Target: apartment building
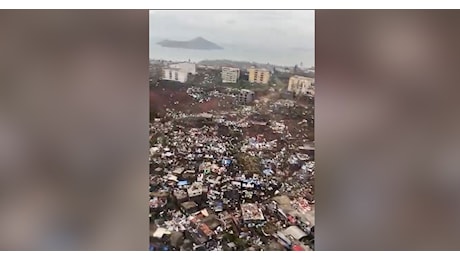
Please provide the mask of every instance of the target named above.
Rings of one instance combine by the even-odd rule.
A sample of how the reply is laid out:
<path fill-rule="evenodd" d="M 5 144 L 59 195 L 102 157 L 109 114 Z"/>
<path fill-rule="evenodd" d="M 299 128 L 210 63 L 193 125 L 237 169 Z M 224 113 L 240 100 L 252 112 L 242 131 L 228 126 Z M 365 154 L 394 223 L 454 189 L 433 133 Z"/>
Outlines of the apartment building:
<path fill-rule="evenodd" d="M 238 93 L 237 98 L 237 102 L 240 104 L 247 104 L 251 103 L 254 99 L 255 93 L 252 91 L 245 89 L 243 89 Z"/>
<path fill-rule="evenodd" d="M 290 77 L 288 87 L 288 91 L 296 94 L 297 95 L 305 95 L 314 96 L 315 92 L 314 85 L 314 80 L 315 79 L 296 75 Z"/>
<path fill-rule="evenodd" d="M 240 74 L 240 69 L 238 68 L 226 67 L 222 67 L 222 71 L 221 73 L 222 79 L 222 83 L 235 83 L 238 81 Z"/>
<path fill-rule="evenodd" d="M 162 79 L 165 80 L 175 81 L 179 82 L 184 83 L 187 81 L 189 73 L 190 74 L 194 75 L 197 73 L 196 70 L 196 64 L 192 63 L 187 63 L 183 62 L 185 63 L 179 63 L 171 64 L 167 67 L 163 69 L 163 74 Z"/>
<path fill-rule="evenodd" d="M 188 77 L 188 73 L 177 68 L 163 68 L 163 75 L 162 79 L 165 80 L 175 81 L 179 82 L 184 83 L 186 82 Z"/>
<path fill-rule="evenodd" d="M 197 74 L 196 69 L 196 65 L 195 63 L 183 62 L 181 63 L 177 63 L 169 65 L 169 68 L 179 69 L 180 70 L 186 73 L 187 74 L 191 73 L 189 74 L 195 75 Z"/>
<path fill-rule="evenodd" d="M 265 69 L 255 68 L 250 68 L 249 70 L 248 68 L 249 76 L 249 82 L 253 83 L 266 84 L 268 83 L 270 78 L 270 74 L 269 70 Z"/>

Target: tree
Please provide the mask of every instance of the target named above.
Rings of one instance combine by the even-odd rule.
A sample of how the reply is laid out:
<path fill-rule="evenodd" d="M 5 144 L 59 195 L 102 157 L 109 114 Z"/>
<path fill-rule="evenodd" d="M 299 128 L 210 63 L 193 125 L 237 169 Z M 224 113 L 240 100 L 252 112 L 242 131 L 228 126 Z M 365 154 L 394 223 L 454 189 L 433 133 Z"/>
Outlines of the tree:
<path fill-rule="evenodd" d="M 243 169 L 249 173 L 250 174 L 259 174 L 261 170 L 260 159 L 260 158 L 256 156 L 252 156 L 245 154 L 240 153 L 240 154 L 237 155 L 237 159 L 240 164 L 242 165 Z"/>
<path fill-rule="evenodd" d="M 223 240 L 225 240 L 229 242 L 235 242 L 238 237 L 235 234 L 225 233 L 223 235 Z"/>
<path fill-rule="evenodd" d="M 240 249 L 244 249 L 247 248 L 248 242 L 247 240 L 242 239 L 238 237 L 239 238 L 236 238 L 234 242 L 236 246 Z"/>

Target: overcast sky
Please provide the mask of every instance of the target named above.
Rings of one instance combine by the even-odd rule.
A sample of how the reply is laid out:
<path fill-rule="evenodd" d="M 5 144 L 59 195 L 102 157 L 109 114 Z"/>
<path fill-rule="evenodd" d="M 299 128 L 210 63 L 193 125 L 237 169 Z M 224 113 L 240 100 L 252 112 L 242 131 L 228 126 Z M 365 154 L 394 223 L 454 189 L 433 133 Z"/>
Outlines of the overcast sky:
<path fill-rule="evenodd" d="M 245 10 L 202 10 L 198 11 L 190 10 L 156 10 L 150 12 L 150 36 L 151 46 L 164 39 L 177 40 L 190 40 L 198 36 L 202 37 L 224 47 L 228 46 L 262 51 L 274 56 L 285 55 L 298 56 L 298 52 L 305 53 L 303 61 L 308 64 L 314 65 L 314 11 L 294 10 L 284 10 L 280 11 L 264 10 L 259 11 Z M 297 56 L 291 59 L 299 59 Z"/>

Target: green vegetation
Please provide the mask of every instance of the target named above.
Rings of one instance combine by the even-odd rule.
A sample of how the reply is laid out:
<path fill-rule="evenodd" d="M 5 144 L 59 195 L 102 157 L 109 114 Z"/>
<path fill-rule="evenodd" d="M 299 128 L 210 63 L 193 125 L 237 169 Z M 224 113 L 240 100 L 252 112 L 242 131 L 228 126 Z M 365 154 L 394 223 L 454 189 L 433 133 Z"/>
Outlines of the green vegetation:
<path fill-rule="evenodd" d="M 235 83 L 221 83 L 222 86 L 231 88 L 240 89 L 249 89 L 253 87 L 251 83 L 245 80 L 240 80 Z"/>
<path fill-rule="evenodd" d="M 228 241 L 231 242 L 235 243 L 236 247 L 241 250 L 247 248 L 248 244 L 248 241 L 244 239 L 239 238 L 237 235 L 228 233 L 226 233 L 223 235 L 223 239 Z"/>
<path fill-rule="evenodd" d="M 276 225 L 270 222 L 269 222 L 263 227 L 263 231 L 268 234 L 274 234 L 277 230 L 277 229 Z"/>
<path fill-rule="evenodd" d="M 287 83 L 281 80 L 278 76 L 274 75 L 270 78 L 270 83 L 269 81 L 270 86 L 273 86 L 273 84 L 277 85 L 275 87 L 279 89 L 287 88 Z"/>
<path fill-rule="evenodd" d="M 272 85 L 269 81 L 269 84 L 266 84 L 252 83 L 246 80 L 241 80 L 241 79 L 234 83 L 221 83 L 220 85 L 224 87 L 227 87 L 237 89 L 241 89 L 260 90 L 264 90 L 269 88 L 273 86 Z"/>
<path fill-rule="evenodd" d="M 261 170 L 261 166 L 260 162 L 261 162 L 260 158 L 256 156 L 251 156 L 247 154 L 241 153 L 239 153 L 236 157 L 237 160 L 242 166 L 245 171 L 250 174 L 259 174 Z"/>

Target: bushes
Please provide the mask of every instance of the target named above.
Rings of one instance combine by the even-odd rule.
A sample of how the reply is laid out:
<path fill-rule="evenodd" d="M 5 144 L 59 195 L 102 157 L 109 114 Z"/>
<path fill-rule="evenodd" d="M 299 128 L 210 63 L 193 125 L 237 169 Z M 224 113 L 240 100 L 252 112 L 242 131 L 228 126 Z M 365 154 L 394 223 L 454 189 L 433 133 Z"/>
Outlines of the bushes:
<path fill-rule="evenodd" d="M 259 157 L 247 155 L 248 154 L 239 153 L 236 157 L 239 163 L 247 173 L 252 174 L 259 174 L 261 170 L 261 161 Z"/>

